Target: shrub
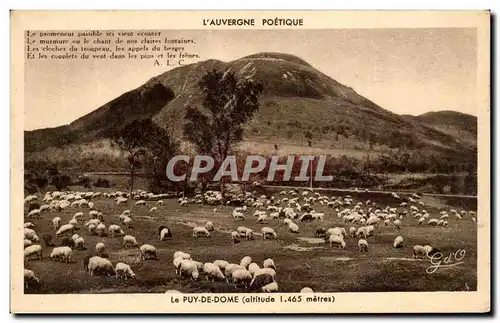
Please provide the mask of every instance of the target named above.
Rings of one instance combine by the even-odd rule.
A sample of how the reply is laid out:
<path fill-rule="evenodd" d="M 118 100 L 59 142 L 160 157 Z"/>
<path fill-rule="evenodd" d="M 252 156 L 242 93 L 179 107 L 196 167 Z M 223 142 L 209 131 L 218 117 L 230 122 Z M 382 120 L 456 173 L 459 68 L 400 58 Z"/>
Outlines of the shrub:
<path fill-rule="evenodd" d="M 110 187 L 110 183 L 107 179 L 99 178 L 94 182 L 94 185 L 95 187 L 108 188 Z"/>

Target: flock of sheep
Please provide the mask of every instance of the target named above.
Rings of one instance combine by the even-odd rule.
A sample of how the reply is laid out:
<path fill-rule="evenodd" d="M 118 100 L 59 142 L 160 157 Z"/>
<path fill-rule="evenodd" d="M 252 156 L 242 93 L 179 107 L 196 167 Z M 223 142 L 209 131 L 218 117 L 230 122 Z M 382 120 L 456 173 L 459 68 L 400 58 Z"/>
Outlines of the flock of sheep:
<path fill-rule="evenodd" d="M 348 240 L 355 239 L 359 252 L 368 252 L 370 238 L 376 235 L 378 226 L 393 227 L 395 234 L 393 248 L 402 248 L 406 243 L 404 238 L 399 232 L 404 225 L 413 221 L 421 225 L 427 221 L 427 225 L 447 227 L 450 216 L 460 219 L 468 217 L 475 222 L 475 212 L 469 211 L 443 210 L 433 216 L 425 210 L 425 205 L 417 193 L 408 198 L 400 198 L 396 193 L 392 193 L 392 199 L 398 203 L 398 207 L 381 206 L 369 200 L 356 203 L 349 195 L 342 197 L 330 197 L 309 191 L 289 190 L 272 196 L 258 195 L 255 191 L 237 195 L 230 195 L 223 206 L 220 192 L 208 191 L 191 199 L 185 197 L 177 199 L 181 207 L 198 204 L 215 205 L 214 212 L 223 207 L 231 209 L 230 215 L 237 228 L 230 232 L 230 241 L 236 244 L 242 239 L 253 240 L 259 235 L 264 239 L 277 239 L 277 233 L 273 227 L 284 225 L 293 234 L 301 233 L 301 228 L 312 222 L 316 222 L 315 238 L 320 238 L 331 247 L 346 248 Z M 136 190 L 130 194 L 118 191 L 113 193 L 87 192 L 47 192 L 43 198 L 31 194 L 24 199 L 28 210 L 24 226 L 24 252 L 25 264 L 24 275 L 25 285 L 28 289 L 41 282 L 33 270 L 28 269 L 29 260 L 42 259 L 43 248 L 51 248 L 50 260 L 71 263 L 73 253 L 86 249 L 85 235 L 112 238 L 121 237 L 124 248 L 138 248 L 141 260 L 158 259 L 157 249 L 151 244 L 139 244 L 136 238 L 124 231 L 133 228 L 133 212 L 126 210 L 116 216 L 122 225 L 112 224 L 106 226 L 109 217 L 96 209 L 94 201 L 99 198 L 114 199 L 116 205 L 129 205 L 132 199 L 136 207 L 146 206 L 147 202 L 156 203 L 148 212 L 156 213 L 170 195 L 148 193 L 142 190 Z M 206 280 L 226 282 L 252 291 L 275 292 L 279 290 L 276 278 L 277 272 L 273 259 L 269 258 L 264 261 L 261 267 L 248 256 L 243 257 L 239 264 L 220 259 L 204 263 L 195 260 L 186 252 L 176 251 L 172 260 L 176 275 L 198 280 L 204 274 Z M 123 262 L 111 263 L 104 242 L 97 242 L 92 254 L 84 257 L 83 266 L 88 275 L 104 275 L 127 279 L 137 277 L 130 265 Z M 44 233 L 40 237 L 36 231 L 37 223 L 46 212 L 70 212 L 77 209 L 69 223 L 62 223 L 62 218 L 57 216 L 49 221 L 54 233 Z M 440 252 L 434 245 L 413 245 L 412 250 L 413 258 L 424 257 Z M 192 231 L 192 238 L 207 237 L 218 227 L 208 220 L 203 226 L 195 226 Z M 236 225 L 250 216 L 255 217 L 257 224 L 264 225 L 258 233 L 247 227 Z M 158 227 L 158 240 L 173 239 L 172 230 L 164 224 Z M 320 225 L 326 220 L 337 216 L 345 225 L 328 228 Z M 54 236 L 62 239 L 60 247 L 54 244 Z M 312 292 L 312 288 L 304 287 L 300 292 Z M 320 207 L 327 208 L 322 212 L 314 211 Z"/>

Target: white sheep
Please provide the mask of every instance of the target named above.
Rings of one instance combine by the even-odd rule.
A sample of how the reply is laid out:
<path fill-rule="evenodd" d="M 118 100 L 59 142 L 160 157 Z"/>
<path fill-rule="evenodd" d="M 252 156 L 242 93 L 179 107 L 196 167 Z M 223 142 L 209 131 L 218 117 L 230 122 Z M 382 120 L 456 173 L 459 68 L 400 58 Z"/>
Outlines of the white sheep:
<path fill-rule="evenodd" d="M 35 209 L 31 210 L 28 214 L 28 217 L 31 218 L 40 218 L 41 213 L 40 209 Z"/>
<path fill-rule="evenodd" d="M 354 227 L 350 227 L 349 230 L 349 234 L 351 237 L 355 237 L 356 235 L 356 231 L 358 230 Z"/>
<path fill-rule="evenodd" d="M 210 234 L 208 230 L 204 227 L 195 227 L 193 230 L 193 237 L 197 238 L 197 237 L 201 236 L 210 237 Z"/>
<path fill-rule="evenodd" d="M 250 263 L 248 266 L 247 270 L 252 274 L 253 277 L 257 271 L 261 269 L 258 264 L 254 263 Z"/>
<path fill-rule="evenodd" d="M 395 248 L 399 248 L 403 246 L 403 237 L 401 236 L 397 236 L 394 241 L 393 246 Z"/>
<path fill-rule="evenodd" d="M 61 218 L 59 217 L 54 217 L 52 220 L 52 225 L 54 229 L 54 230 L 58 230 L 60 226 Z"/>
<path fill-rule="evenodd" d="M 229 263 L 225 268 L 224 270 L 224 274 L 226 278 L 226 281 L 229 282 L 229 279 L 233 277 L 232 276 L 233 272 L 239 269 L 245 270 L 246 269 L 242 266 L 238 264 Z"/>
<path fill-rule="evenodd" d="M 153 207 L 148 211 L 151 213 L 156 212 L 157 211 L 157 207 Z"/>
<path fill-rule="evenodd" d="M 264 267 L 259 269 L 254 272 L 254 278 L 260 275 L 269 275 L 274 278 L 276 275 L 276 270 L 272 268 L 268 267 Z"/>
<path fill-rule="evenodd" d="M 437 219 L 433 218 L 428 221 L 428 225 L 437 225 L 438 221 Z"/>
<path fill-rule="evenodd" d="M 123 246 L 126 248 L 133 247 L 137 247 L 138 245 L 137 241 L 135 237 L 130 235 L 125 235 L 123 238 Z"/>
<path fill-rule="evenodd" d="M 24 228 L 34 229 L 34 227 L 35 227 L 33 223 L 29 222 L 27 222 L 24 224 Z"/>
<path fill-rule="evenodd" d="M 82 220 L 84 215 L 84 213 L 82 212 L 77 212 L 73 215 L 73 219 L 76 219 L 78 222 L 78 220 Z"/>
<path fill-rule="evenodd" d="M 240 242 L 240 236 L 238 232 L 236 231 L 232 231 L 231 234 L 231 238 L 233 242 L 233 243 L 237 243 Z"/>
<path fill-rule="evenodd" d="M 277 235 L 273 228 L 267 227 L 263 227 L 262 229 L 261 227 L 261 232 L 264 240 L 265 239 L 269 238 L 272 239 L 276 239 L 277 237 Z"/>
<path fill-rule="evenodd" d="M 250 284 L 252 280 L 252 276 L 248 270 L 244 269 L 236 269 L 232 274 L 232 279 L 235 286 L 239 283 L 246 287 Z"/>
<path fill-rule="evenodd" d="M 265 292 L 278 292 L 279 288 L 278 284 L 275 281 L 262 287 L 262 291 Z"/>
<path fill-rule="evenodd" d="M 290 232 L 295 233 L 299 233 L 299 226 L 296 224 L 292 222 L 290 224 L 289 222 L 288 228 Z"/>
<path fill-rule="evenodd" d="M 212 263 L 217 266 L 222 270 L 226 270 L 225 269 L 229 264 L 229 262 L 224 260 L 216 260 Z"/>
<path fill-rule="evenodd" d="M 153 257 L 152 259 L 158 259 L 158 257 L 157 252 L 155 247 L 149 244 L 145 244 L 140 247 L 141 259 L 144 260 L 151 259 L 149 256 L 150 255 L 154 256 Z"/>
<path fill-rule="evenodd" d="M 263 268 L 271 268 L 275 270 L 276 270 L 276 266 L 273 260 L 274 259 L 268 258 L 264 260 L 263 264 Z"/>
<path fill-rule="evenodd" d="M 90 224 L 88 227 L 88 231 L 89 235 L 97 235 L 97 233 L 96 228 L 97 228 L 94 224 Z"/>
<path fill-rule="evenodd" d="M 40 260 L 43 259 L 42 256 L 42 249 L 41 245 L 37 245 L 31 245 L 25 248 L 24 251 L 24 255 L 25 261 L 27 261 L 29 260 L 31 256 L 36 254 Z"/>
<path fill-rule="evenodd" d="M 40 279 L 37 277 L 33 271 L 28 269 L 24 269 L 24 277 L 25 287 L 28 288 L 29 288 L 32 283 L 34 282 L 38 284 L 39 282 L 40 284 Z"/>
<path fill-rule="evenodd" d="M 74 248 L 77 249 L 84 249 L 84 246 L 85 242 L 83 237 L 79 237 L 75 239 L 74 240 Z"/>
<path fill-rule="evenodd" d="M 221 268 L 213 263 L 205 263 L 203 266 L 203 271 L 206 275 L 206 279 L 208 280 L 212 280 L 213 281 L 217 279 L 221 280 L 225 280 L 225 277 L 221 270 Z"/>
<path fill-rule="evenodd" d="M 301 293 L 314 293 L 314 292 L 311 288 L 307 287 L 305 287 L 301 289 L 300 292 Z"/>
<path fill-rule="evenodd" d="M 116 274 L 116 278 L 120 278 L 124 277 L 126 281 L 128 277 L 135 278 L 135 273 L 134 273 L 129 265 L 122 262 L 120 262 L 116 264 L 115 269 Z"/>
<path fill-rule="evenodd" d="M 214 226 L 212 222 L 210 221 L 209 221 L 205 224 L 205 228 L 209 231 L 213 231 L 214 230 Z"/>
<path fill-rule="evenodd" d="M 104 253 L 105 251 L 105 244 L 101 242 L 100 242 L 96 244 L 95 249 L 96 253 L 99 254 Z"/>
<path fill-rule="evenodd" d="M 56 236 L 60 236 L 67 233 L 72 234 L 74 232 L 75 226 L 71 224 L 64 224 L 66 225 L 62 225 L 56 233 Z"/>
<path fill-rule="evenodd" d="M 241 221 L 245 220 L 245 217 L 243 213 L 239 212 L 235 212 L 233 211 L 232 215 L 233 219 L 237 221 Z"/>
<path fill-rule="evenodd" d="M 425 257 L 431 250 L 432 252 L 432 247 L 428 245 L 424 246 L 418 245 L 414 245 L 413 248 L 413 258 L 417 258 L 420 256 L 421 256 Z"/>
<path fill-rule="evenodd" d="M 401 225 L 401 221 L 398 219 L 393 222 L 393 223 L 396 229 L 400 229 Z"/>
<path fill-rule="evenodd" d="M 246 256 L 242 258 L 240 262 L 240 265 L 244 267 L 245 268 L 247 268 L 249 264 L 253 263 L 252 262 L 252 258 L 250 256 Z"/>
<path fill-rule="evenodd" d="M 146 205 L 146 201 L 144 200 L 139 200 L 134 204 L 137 206 L 143 205 L 144 206 Z"/>
<path fill-rule="evenodd" d="M 25 248 L 33 244 L 31 240 L 27 239 L 24 239 L 24 248 Z"/>
<path fill-rule="evenodd" d="M 164 205 L 164 204 L 163 200 L 158 200 L 156 203 L 157 206 Z"/>
<path fill-rule="evenodd" d="M 108 235 L 111 237 L 115 237 L 115 234 L 118 233 L 118 235 L 124 235 L 124 231 L 122 230 L 120 226 L 113 224 L 109 226 L 108 231 Z"/>
<path fill-rule="evenodd" d="M 358 243 L 358 247 L 360 252 L 368 252 L 368 242 L 364 239 L 359 239 Z"/>
<path fill-rule="evenodd" d="M 346 244 L 342 236 L 334 235 L 330 235 L 328 240 L 331 248 L 334 244 L 341 246 L 339 247 L 344 248 L 346 247 Z"/>
<path fill-rule="evenodd" d="M 343 238 L 347 236 L 347 233 L 345 229 L 341 227 L 336 227 L 334 228 L 329 228 L 327 231 L 327 235 L 335 235 L 339 236 Z"/>
<path fill-rule="evenodd" d="M 23 231 L 24 235 L 24 239 L 27 239 L 33 242 L 39 242 L 40 240 L 38 236 L 34 230 L 28 228 L 24 228 Z"/>
<path fill-rule="evenodd" d="M 51 251 L 50 258 L 52 259 L 56 259 L 62 261 L 71 262 L 72 250 L 70 247 L 66 246 L 60 246 L 62 247 L 57 247 L 53 248 L 52 253 Z"/>
<path fill-rule="evenodd" d="M 191 277 L 191 279 L 196 280 L 198 279 L 199 275 L 198 267 L 196 263 L 193 261 L 184 259 L 180 261 L 179 274 L 181 277 L 184 273 Z"/>
<path fill-rule="evenodd" d="M 91 276 L 93 276 L 96 270 L 104 271 L 106 272 L 108 276 L 115 275 L 116 275 L 116 273 L 111 262 L 108 259 L 99 257 L 100 256 L 94 256 L 89 259 L 88 267 L 88 272 L 89 272 Z"/>
<path fill-rule="evenodd" d="M 176 258 L 186 259 L 189 260 L 191 259 L 191 255 L 187 253 L 180 251 L 176 251 L 173 256 L 174 260 Z"/>

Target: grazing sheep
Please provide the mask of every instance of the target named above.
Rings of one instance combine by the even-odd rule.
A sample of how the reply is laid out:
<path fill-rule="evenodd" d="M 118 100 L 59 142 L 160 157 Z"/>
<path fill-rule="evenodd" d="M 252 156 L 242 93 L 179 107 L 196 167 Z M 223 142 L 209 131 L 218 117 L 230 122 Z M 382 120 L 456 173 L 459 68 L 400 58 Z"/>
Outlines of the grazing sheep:
<path fill-rule="evenodd" d="M 137 241 L 135 237 L 130 235 L 125 235 L 123 238 L 123 245 L 125 248 L 132 247 L 137 247 L 138 245 Z"/>
<path fill-rule="evenodd" d="M 210 234 L 208 230 L 204 227 L 195 227 L 193 230 L 193 237 L 197 238 L 197 237 L 201 236 L 210 237 Z"/>
<path fill-rule="evenodd" d="M 249 264 L 247 269 L 252 275 L 253 277 L 254 275 L 257 271 L 261 269 L 258 264 L 254 263 L 250 263 L 252 264 Z"/>
<path fill-rule="evenodd" d="M 154 246 L 147 244 L 145 244 L 140 247 L 141 259 L 143 260 L 154 259 L 158 259 L 158 257 L 156 249 Z"/>
<path fill-rule="evenodd" d="M 209 221 L 205 224 L 205 228 L 209 231 L 213 231 L 214 230 L 214 226 L 212 222 L 210 221 Z"/>
<path fill-rule="evenodd" d="M 274 259 L 268 258 L 264 260 L 263 264 L 263 268 L 271 268 L 275 270 L 276 270 L 276 266 L 273 260 Z"/>
<path fill-rule="evenodd" d="M 27 228 L 24 228 L 23 231 L 24 235 L 24 239 L 27 239 L 32 241 L 33 242 L 39 242 L 40 240 L 35 231 L 31 229 Z"/>
<path fill-rule="evenodd" d="M 29 222 L 27 222 L 24 224 L 24 228 L 34 229 L 34 227 L 35 227 L 33 223 Z"/>
<path fill-rule="evenodd" d="M 424 246 L 418 245 L 414 245 L 413 248 L 413 258 L 417 258 L 420 256 L 426 257 L 432 250 L 433 249 L 432 247 L 428 245 Z"/>
<path fill-rule="evenodd" d="M 429 220 L 427 224 L 430 225 L 437 225 L 438 221 L 438 220 L 433 218 Z"/>
<path fill-rule="evenodd" d="M 240 264 L 242 266 L 246 269 L 251 262 L 252 264 L 252 258 L 250 256 L 246 256 L 241 259 Z"/>
<path fill-rule="evenodd" d="M 157 206 L 164 205 L 164 204 L 163 200 L 158 200 L 156 203 Z"/>
<path fill-rule="evenodd" d="M 273 228 L 268 227 L 264 227 L 260 229 L 263 237 L 263 239 L 268 239 L 268 238 L 272 239 L 276 239 L 277 237 L 276 233 Z"/>
<path fill-rule="evenodd" d="M 32 245 L 32 241 L 27 239 L 24 239 L 24 248 L 28 247 L 28 246 Z"/>
<path fill-rule="evenodd" d="M 176 258 L 178 258 L 184 259 L 191 260 L 191 255 L 187 253 L 180 251 L 176 251 L 173 256 L 174 260 Z"/>
<path fill-rule="evenodd" d="M 396 229 L 400 229 L 401 225 L 401 221 L 398 219 L 393 222 L 393 223 Z"/>
<path fill-rule="evenodd" d="M 157 207 L 152 207 L 149 211 L 150 213 L 155 212 L 157 211 Z"/>
<path fill-rule="evenodd" d="M 334 235 L 330 235 L 329 238 L 329 243 L 331 248 L 334 244 L 335 244 L 342 248 L 345 248 L 346 246 L 346 244 L 342 236 Z"/>
<path fill-rule="evenodd" d="M 60 226 L 60 222 L 62 221 L 60 217 L 54 217 L 51 222 L 54 229 L 54 230 L 58 230 Z"/>
<path fill-rule="evenodd" d="M 76 221 L 81 220 L 82 220 L 84 215 L 84 213 L 82 212 L 77 212 L 73 215 L 73 219 L 78 220 Z"/>
<path fill-rule="evenodd" d="M 104 273 L 108 275 L 108 276 L 115 275 L 116 275 L 116 273 L 111 262 L 108 259 L 97 256 L 94 256 L 89 259 L 88 267 L 88 271 L 92 277 L 95 273 Z"/>
<path fill-rule="evenodd" d="M 93 224 L 90 224 L 88 227 L 88 231 L 89 235 L 97 235 L 97 226 Z"/>
<path fill-rule="evenodd" d="M 100 254 L 104 253 L 105 249 L 105 244 L 101 242 L 100 242 L 96 244 L 95 249 L 96 253 L 99 254 Z"/>
<path fill-rule="evenodd" d="M 40 284 L 40 280 L 35 274 L 32 270 L 26 269 L 24 269 L 24 279 L 25 287 L 26 289 L 30 289 L 35 286 L 32 285 L 38 286 Z"/>
<path fill-rule="evenodd" d="M 120 278 L 124 277 L 126 281 L 128 277 L 135 278 L 136 276 L 129 265 L 122 262 L 120 262 L 116 264 L 115 269 L 116 274 L 116 278 Z"/>
<path fill-rule="evenodd" d="M 179 274 L 181 277 L 184 273 L 191 277 L 192 280 L 197 280 L 199 277 L 199 273 L 197 264 L 193 261 L 184 259 L 180 261 Z"/>
<path fill-rule="evenodd" d="M 420 225 L 425 221 L 425 217 L 421 217 L 419 220 L 418 224 Z"/>
<path fill-rule="evenodd" d="M 234 244 L 239 243 L 240 241 L 240 237 L 238 232 L 236 231 L 232 231 L 231 234 L 231 238 Z"/>
<path fill-rule="evenodd" d="M 216 260 L 212 263 L 217 266 L 222 270 L 226 270 L 225 269 L 229 264 L 229 262 L 224 260 Z"/>
<path fill-rule="evenodd" d="M 339 236 L 343 238 L 347 236 L 347 233 L 345 229 L 340 227 L 337 227 L 333 228 L 329 228 L 327 231 L 327 236 L 334 235 L 335 235 Z"/>
<path fill-rule="evenodd" d="M 364 239 L 359 239 L 358 243 L 358 247 L 360 252 L 368 252 L 368 242 Z"/>
<path fill-rule="evenodd" d="M 77 249 L 85 249 L 84 245 L 85 243 L 83 237 L 79 237 L 75 239 L 74 240 L 74 248 Z"/>
<path fill-rule="evenodd" d="M 356 238 L 356 233 L 357 229 L 354 227 L 350 227 L 349 230 L 349 235 L 354 238 L 355 236 Z"/>
<path fill-rule="evenodd" d="M 295 233 L 299 233 L 299 226 L 296 224 L 292 222 L 293 223 L 289 223 L 288 227 L 290 232 Z"/>
<path fill-rule="evenodd" d="M 233 277 L 232 276 L 233 272 L 239 269 L 245 270 L 246 269 L 242 266 L 238 264 L 228 263 L 224 270 L 224 274 L 226 278 L 226 282 L 229 282 L 229 279 Z"/>
<path fill-rule="evenodd" d="M 50 255 L 50 258 L 62 261 L 66 261 L 67 263 L 71 262 L 72 250 L 70 247 L 66 246 L 63 246 L 59 247 L 55 247 L 52 251 Z"/>
<path fill-rule="evenodd" d="M 122 224 L 127 226 L 127 228 L 132 228 L 132 219 L 130 217 L 126 216 L 122 219 L 121 224 L 122 222 Z"/>
<path fill-rule="evenodd" d="M 269 284 L 262 287 L 262 291 L 265 292 L 278 292 L 278 288 L 279 288 L 278 284 L 275 282 L 273 282 Z"/>
<path fill-rule="evenodd" d="M 122 230 L 120 226 L 113 224 L 114 225 L 110 225 L 108 229 L 108 235 L 111 237 L 115 237 L 115 234 L 118 233 L 118 235 L 124 235 L 124 231 Z"/>
<path fill-rule="evenodd" d="M 233 272 L 232 273 L 232 278 L 235 289 L 238 283 L 243 285 L 246 289 L 249 286 L 252 280 L 252 276 L 248 270 L 244 269 L 237 269 Z"/>
<path fill-rule="evenodd" d="M 394 241 L 393 246 L 395 248 L 401 248 L 403 245 L 403 237 L 401 236 L 397 236 Z"/>
<path fill-rule="evenodd" d="M 168 238 L 172 238 L 172 234 L 170 229 L 167 227 L 163 227 L 163 229 L 161 230 L 159 235 L 160 241 L 163 241 L 167 239 Z"/>
<path fill-rule="evenodd" d="M 41 245 L 37 245 L 31 245 L 25 248 L 24 251 L 24 257 L 25 261 L 29 261 L 32 255 L 37 255 L 37 256 L 39 260 L 43 259 L 42 256 L 42 249 Z"/>
<path fill-rule="evenodd" d="M 206 279 L 211 281 L 218 280 L 225 280 L 225 277 L 221 270 L 221 268 L 213 263 L 205 263 L 203 266 L 203 271 L 206 275 Z"/>
<path fill-rule="evenodd" d="M 300 292 L 301 293 L 314 293 L 314 292 L 311 288 L 307 287 L 305 287 L 301 289 Z"/>
<path fill-rule="evenodd" d="M 146 205 L 146 201 L 144 200 L 140 200 L 136 202 L 135 205 L 138 206 L 142 205 L 144 206 Z"/>
<path fill-rule="evenodd" d="M 64 224 L 66 225 L 62 225 L 56 233 L 56 236 L 61 236 L 61 235 L 69 233 L 69 234 L 73 234 L 75 227 L 74 225 L 70 224 Z"/>

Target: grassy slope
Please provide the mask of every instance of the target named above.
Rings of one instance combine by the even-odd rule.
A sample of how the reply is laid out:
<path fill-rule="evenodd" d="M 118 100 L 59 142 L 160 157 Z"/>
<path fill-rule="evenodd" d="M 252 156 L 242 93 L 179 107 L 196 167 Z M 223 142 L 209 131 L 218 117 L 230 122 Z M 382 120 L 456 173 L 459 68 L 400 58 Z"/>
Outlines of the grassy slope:
<path fill-rule="evenodd" d="M 280 221 L 272 220 L 268 225 L 277 231 L 278 239 L 273 241 L 259 239 L 232 244 L 228 231 L 243 225 L 260 232 L 260 226 L 250 214 L 244 222 L 234 222 L 230 216 L 231 208 L 225 207 L 214 214 L 213 207 L 191 205 L 187 207 L 180 207 L 175 200 L 166 200 L 165 206 L 160 207 L 156 215 L 147 212 L 155 202 L 148 202 L 146 207 L 132 207 L 134 228 L 125 230 L 126 234 L 134 235 L 140 244 L 147 243 L 153 244 L 158 249 L 160 260 L 141 262 L 137 249 L 124 249 L 121 244 L 122 238 L 92 237 L 81 230 L 89 249 L 85 251 L 75 251 L 73 258 L 76 262 L 71 264 L 59 263 L 48 259 L 51 248 L 44 248 L 44 259 L 31 261 L 27 264 L 43 281 L 42 293 L 112 293 L 163 292 L 167 289 L 177 289 L 184 292 L 235 292 L 233 285 L 222 283 L 213 283 L 203 280 L 196 282 L 175 277 L 172 262 L 172 254 L 179 249 L 188 252 L 197 260 L 204 262 L 222 259 L 238 263 L 243 256 L 248 255 L 260 264 L 268 257 L 274 258 L 277 268 L 277 280 L 282 292 L 295 292 L 308 285 L 316 291 L 331 292 L 412 291 L 461 291 L 467 283 L 471 290 L 476 290 L 477 267 L 476 226 L 469 218 L 461 220 L 450 218 L 449 228 L 424 226 L 418 226 L 416 219 L 410 218 L 404 220 L 400 231 L 384 226 L 377 229 L 375 236 L 368 238 L 370 246 L 369 254 L 358 253 L 355 239 L 349 237 L 345 251 L 322 244 L 317 245 L 298 240 L 296 235 L 289 233 Z M 82 260 L 86 254 L 91 252 L 98 241 L 102 241 L 106 244 L 112 263 L 123 261 L 131 265 L 137 276 L 137 280 L 120 281 L 112 277 L 91 277 L 83 271 Z M 461 248 L 466 250 L 465 263 L 455 267 L 438 269 L 434 274 L 426 274 L 425 269 L 431 264 L 427 261 L 391 260 L 386 258 L 411 258 L 413 244 L 432 244 L 438 246 L 445 254 Z M 300 237 L 313 237 L 317 225 L 328 227 L 344 224 L 333 214 L 332 210 L 318 206 L 318 210 L 326 212 L 324 223 L 300 224 Z M 95 199 L 96 208 L 104 213 L 107 225 L 118 222 L 118 214 L 128 207 L 115 205 L 111 200 Z M 34 222 L 39 234 L 46 232 L 55 233 L 46 223 L 55 216 L 62 217 L 63 223 L 69 221 L 77 208 L 63 213 L 44 213 L 41 220 L 24 220 Z M 203 223 L 208 220 L 213 221 L 218 230 L 209 238 L 192 239 L 190 226 Z M 158 242 L 157 227 L 161 224 L 167 224 L 173 231 L 173 240 Z M 405 238 L 405 246 L 400 249 L 392 249 L 392 243 L 397 234 Z M 283 248 L 295 245 L 304 248 L 321 247 L 310 251 L 297 251 Z M 437 214 L 437 209 L 430 206 L 425 208 L 433 214 Z"/>

